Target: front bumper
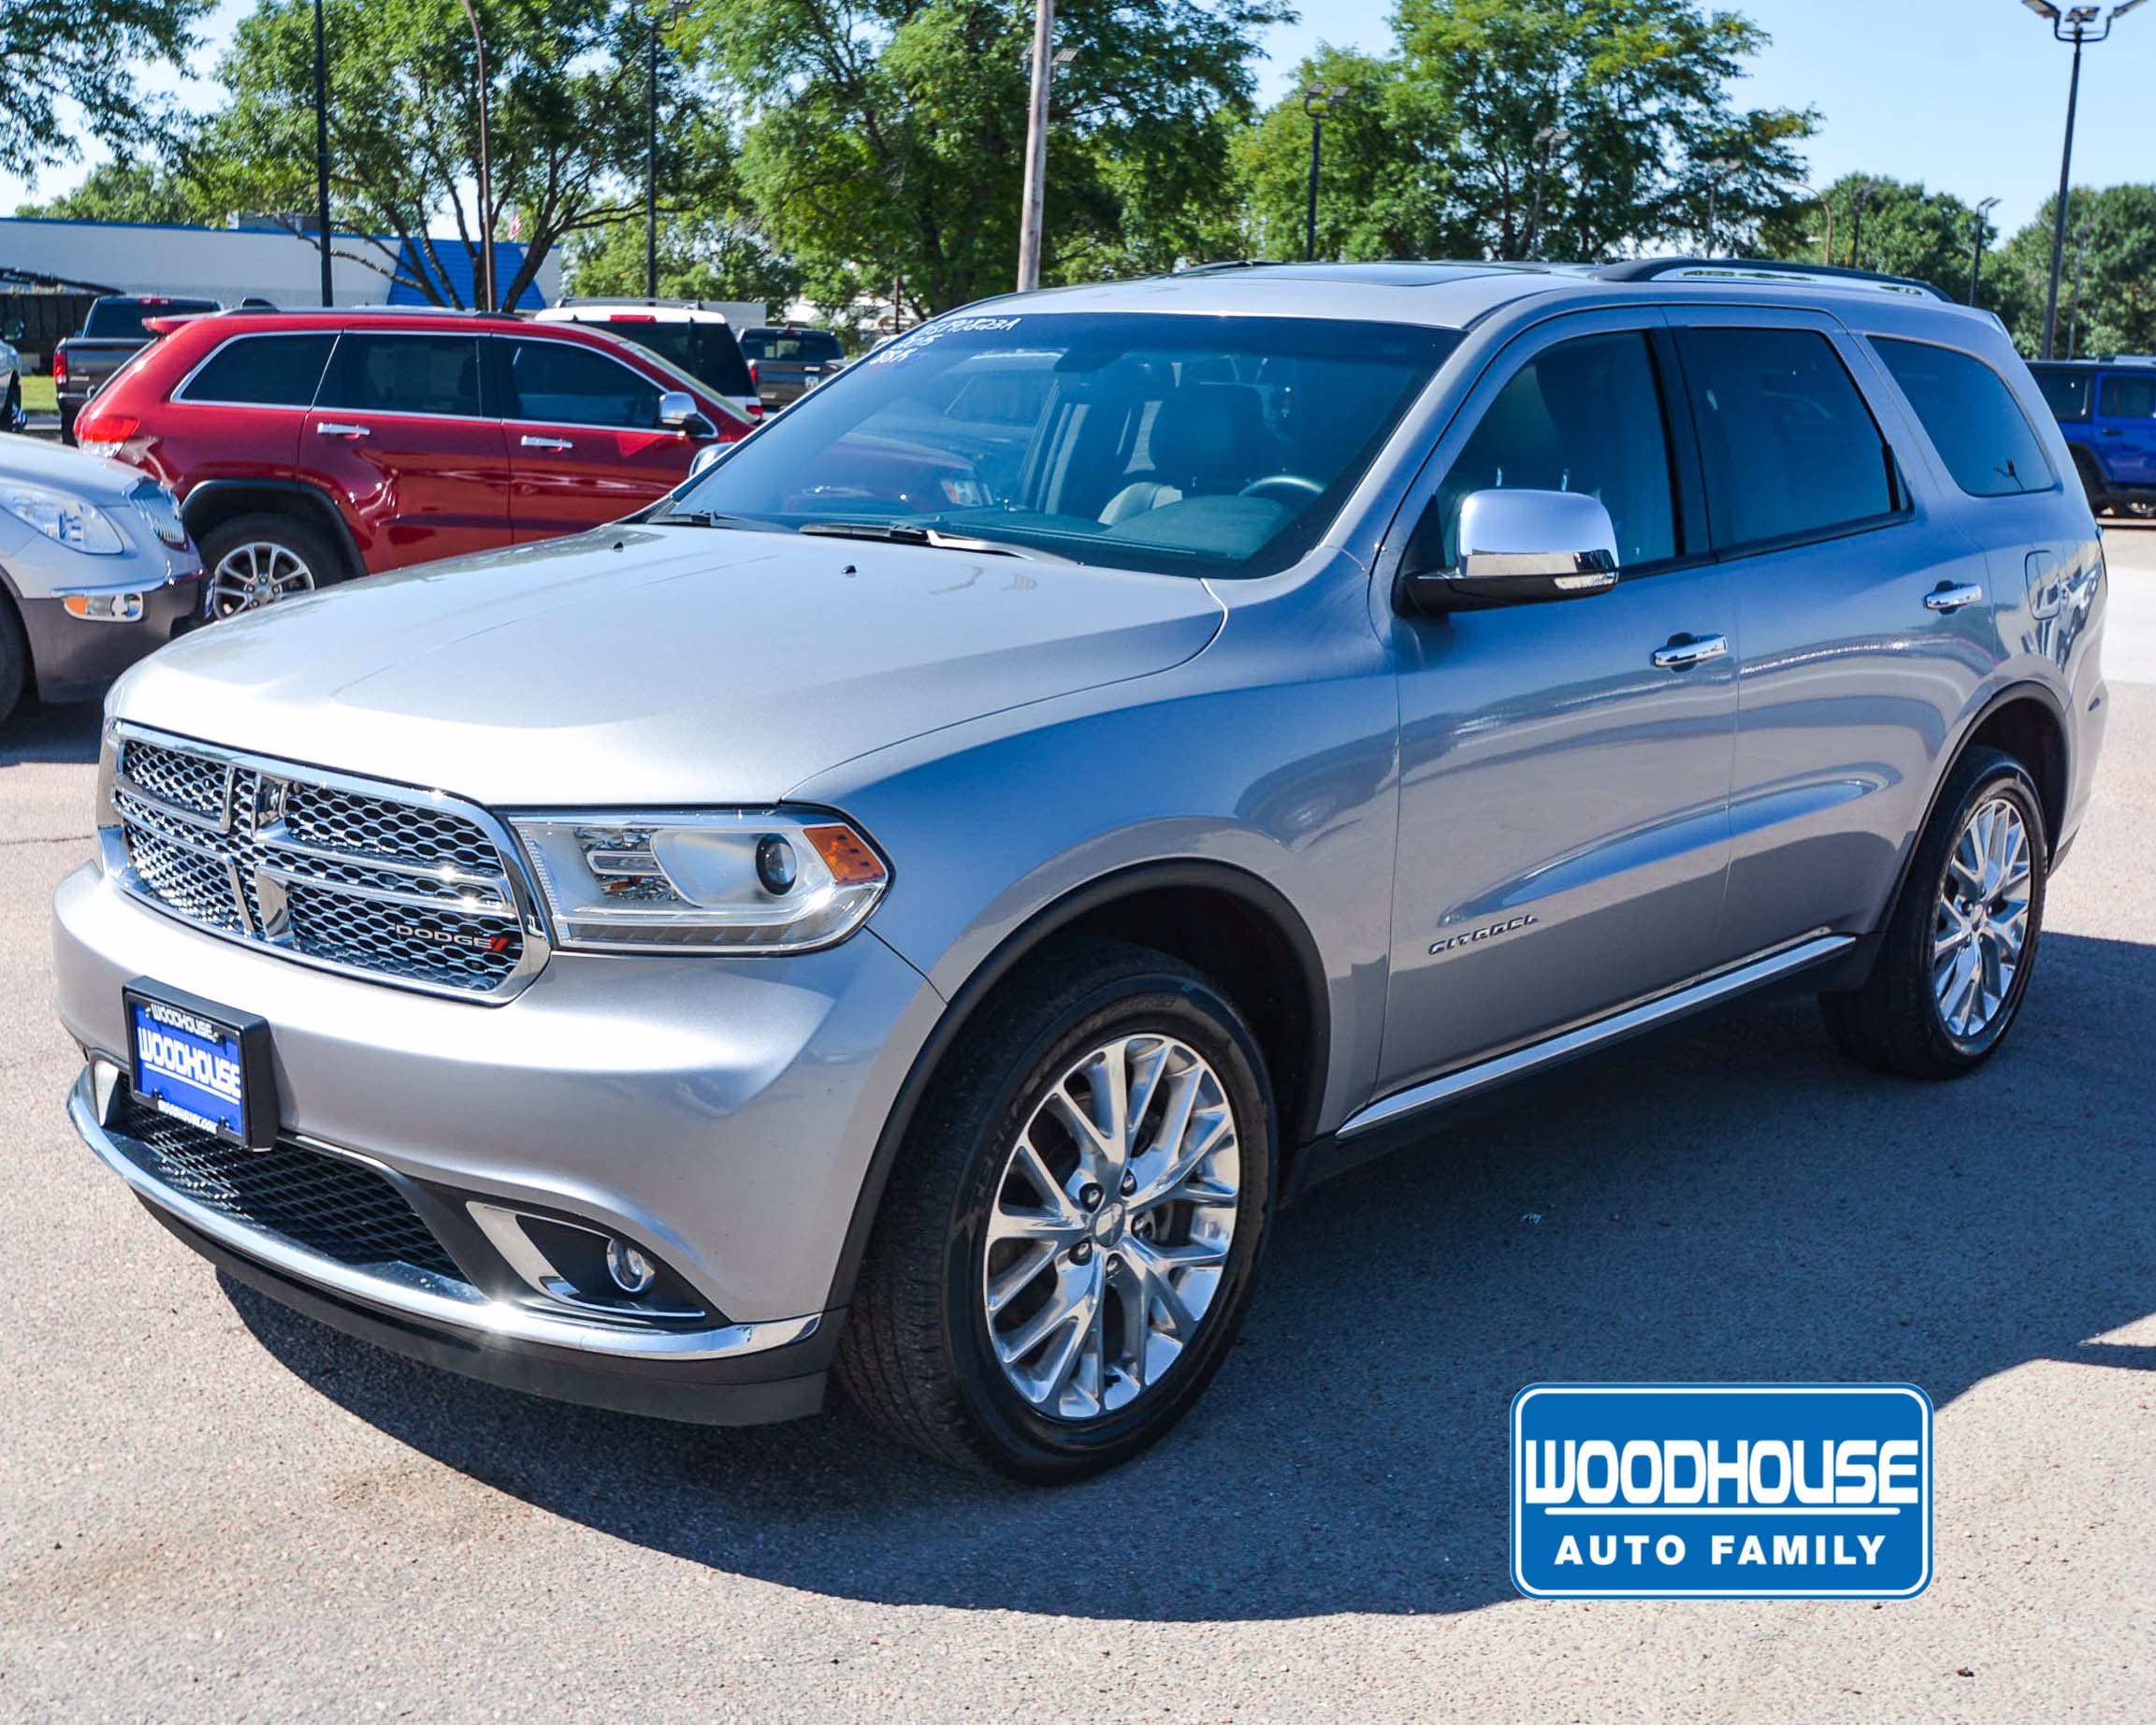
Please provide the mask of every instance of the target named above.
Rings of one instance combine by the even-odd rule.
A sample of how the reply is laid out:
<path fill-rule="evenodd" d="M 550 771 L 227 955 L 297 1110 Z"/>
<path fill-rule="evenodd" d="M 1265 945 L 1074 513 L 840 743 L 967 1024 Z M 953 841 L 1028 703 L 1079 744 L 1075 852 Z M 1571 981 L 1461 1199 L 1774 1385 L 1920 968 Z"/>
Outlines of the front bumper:
<path fill-rule="evenodd" d="M 941 1007 L 919 975 L 870 935 L 796 959 L 599 958 L 558 953 L 525 993 L 500 1007 L 427 996 L 302 967 L 199 933 L 127 896 L 93 865 L 64 881 L 54 906 L 58 1010 L 91 1062 L 69 1101 L 78 1133 L 177 1236 L 249 1284 L 350 1332 L 472 1376 L 572 1400 L 723 1423 L 789 1417 L 816 1408 L 836 1328 L 830 1295 L 875 1141 L 898 1087 Z M 359 1167 L 431 1231 L 432 1268 L 341 1251 L 231 1196 L 217 1170 L 161 1163 L 124 1095 L 123 986 L 142 977 L 270 1022 L 282 1134 L 276 1151 L 237 1153 L 241 1176 L 283 1157 Z M 658 1315 L 595 1308 L 533 1273 L 503 1215 L 629 1242 L 656 1261 L 680 1299 Z"/>
<path fill-rule="evenodd" d="M 123 575 L 109 590 L 144 592 L 143 615 L 137 621 L 123 623 L 78 618 L 66 612 L 60 597 L 19 599 L 18 607 L 29 642 L 40 698 L 52 704 L 93 698 L 119 674 L 199 621 L 205 591 L 197 565 L 175 576 L 160 570 L 151 581 L 131 588 Z"/>

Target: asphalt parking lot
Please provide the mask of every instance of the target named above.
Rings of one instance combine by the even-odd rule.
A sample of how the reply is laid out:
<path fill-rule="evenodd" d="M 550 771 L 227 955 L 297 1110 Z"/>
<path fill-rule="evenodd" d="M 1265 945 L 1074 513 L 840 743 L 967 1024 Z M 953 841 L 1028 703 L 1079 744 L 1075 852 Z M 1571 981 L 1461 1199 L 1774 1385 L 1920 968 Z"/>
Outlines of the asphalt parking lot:
<path fill-rule="evenodd" d="M 318 1327 L 222 1279 L 159 1229 L 73 1139 L 61 1108 L 76 1056 L 50 1016 L 46 900 L 88 848 L 94 714 L 34 713 L 0 739 L 0 1717 L 7 1719 L 575 1718 L 1610 1720 L 2144 1720 L 2156 1717 L 2156 527 L 2112 529 L 2111 725 L 2093 812 L 2052 892 L 2041 963 L 2016 1037 L 1979 1076 L 1947 1087 L 1886 1080 L 1838 1061 L 1805 1002 L 1781 1003 L 1580 1069 L 1565 1084 L 1324 1188 L 1282 1221 L 1246 1340 L 1195 1417 L 1149 1461 L 1058 1495 L 979 1485 L 887 1448 L 850 1417 L 720 1433 L 552 1406 L 430 1372 Z M 1938 1405 L 1935 1581 L 1923 1598 L 1893 1604 L 1524 1602 L 1507 1581 L 1505 1414 L 1513 1391 L 1537 1379 L 1911 1380 Z"/>

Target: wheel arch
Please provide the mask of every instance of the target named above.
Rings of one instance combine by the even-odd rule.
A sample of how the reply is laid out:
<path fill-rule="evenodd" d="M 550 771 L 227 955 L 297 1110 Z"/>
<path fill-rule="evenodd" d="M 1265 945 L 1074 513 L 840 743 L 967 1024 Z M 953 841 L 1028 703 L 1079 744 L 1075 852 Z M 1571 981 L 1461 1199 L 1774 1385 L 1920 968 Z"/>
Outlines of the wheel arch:
<path fill-rule="evenodd" d="M 1325 971 L 1315 939 L 1285 896 L 1264 879 L 1232 864 L 1192 860 L 1134 865 L 1085 884 L 1035 912 L 967 975 L 913 1063 L 880 1131 L 853 1210 L 826 1305 L 834 1312 L 849 1303 L 892 1167 L 938 1066 L 1000 985 L 1026 962 L 1073 936 L 1112 937 L 1168 952 L 1214 978 L 1243 1012 L 1266 1059 L 1281 1123 L 1281 1190 L 1291 1190 L 1290 1165 L 1297 1149 L 1314 1138 L 1331 1056 Z"/>
<path fill-rule="evenodd" d="M 1936 817 L 1939 802 L 1955 768 L 1972 747 L 1995 747 L 2019 760 L 2036 784 L 2045 815 L 2048 853 L 2055 856 L 2071 785 L 2072 763 L 2068 751 L 2068 727 L 2057 695 L 2044 684 L 2033 682 L 2016 683 L 1997 691 L 1967 719 L 1952 747 L 1941 750 L 1938 770 L 1926 800 L 1922 819 L 1913 831 L 1877 926 L 1883 928 L 1898 904 L 1923 834 Z"/>
<path fill-rule="evenodd" d="M 182 521 L 197 544 L 219 526 L 240 515 L 254 513 L 296 515 L 326 533 L 344 562 L 346 579 L 367 573 L 366 564 L 348 521 L 331 500 L 318 488 L 297 480 L 254 479 L 218 479 L 204 481 L 190 488 L 181 505 Z"/>

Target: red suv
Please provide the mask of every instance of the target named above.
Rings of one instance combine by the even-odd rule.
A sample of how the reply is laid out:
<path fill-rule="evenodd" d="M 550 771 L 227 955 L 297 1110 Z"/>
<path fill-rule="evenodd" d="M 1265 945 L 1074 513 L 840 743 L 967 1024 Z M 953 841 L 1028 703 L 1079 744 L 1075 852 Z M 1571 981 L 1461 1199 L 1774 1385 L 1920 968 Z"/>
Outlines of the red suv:
<path fill-rule="evenodd" d="M 595 330 L 496 315 L 382 311 L 228 313 L 152 321 L 162 337 L 132 360 L 83 408 L 75 430 L 82 447 L 140 466 L 172 486 L 210 576 L 212 612 L 224 615 L 351 576 L 572 532 L 619 518 L 658 498 L 686 476 L 700 446 L 739 439 L 752 428 L 740 410 L 654 355 Z"/>

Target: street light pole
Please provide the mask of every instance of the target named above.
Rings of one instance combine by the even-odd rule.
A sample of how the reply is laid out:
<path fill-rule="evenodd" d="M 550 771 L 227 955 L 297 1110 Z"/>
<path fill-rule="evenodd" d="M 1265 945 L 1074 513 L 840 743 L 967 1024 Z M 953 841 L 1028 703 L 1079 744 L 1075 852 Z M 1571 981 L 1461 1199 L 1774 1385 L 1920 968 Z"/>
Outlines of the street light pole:
<path fill-rule="evenodd" d="M 1018 292 L 1032 291 L 1039 286 L 1045 184 L 1046 135 L 1053 65 L 1054 0 L 1036 0 L 1035 34 L 1031 60 L 1031 94 L 1026 139 L 1020 227 L 1020 249 L 1017 283 Z"/>
<path fill-rule="evenodd" d="M 2077 108 L 2078 85 L 2083 46 L 2105 41 L 2120 19 L 2142 4 L 2144 0 L 2124 0 L 2105 16 L 2100 29 L 2096 27 L 2101 7 L 2077 5 L 2063 12 L 2049 0 L 2022 0 L 2025 6 L 2050 24 L 2055 40 L 2071 44 L 2073 51 L 2069 94 L 2047 285 L 2041 357 L 2047 360 L 2053 356 L 2067 225 L 2072 152 Z"/>
<path fill-rule="evenodd" d="M 1702 165 L 1710 170 L 1706 236 L 1706 255 L 1711 259 L 1715 255 L 1717 239 L 1716 218 L 1719 186 L 1726 179 L 1741 168 L 1742 164 L 1727 158 L 1714 158 Z"/>
<path fill-rule="evenodd" d="M 315 134 L 318 248 L 319 252 L 321 305 L 327 308 L 335 305 L 330 244 L 330 223 L 326 67 L 324 0 L 313 0 Z"/>
<path fill-rule="evenodd" d="M 493 207 L 490 155 L 489 90 L 484 36 L 473 0 L 461 0 L 474 38 L 477 62 L 479 137 L 479 269 L 476 283 L 481 311 L 496 311 L 492 227 Z"/>
<path fill-rule="evenodd" d="M 1543 181 L 1551 155 L 1571 140 L 1572 132 L 1564 126 L 1543 126 L 1533 135 L 1534 186 L 1526 251 L 1528 260 L 1535 260 L 1540 255 L 1540 230 L 1543 196 Z"/>
<path fill-rule="evenodd" d="M 1974 307 L 1977 306 L 1980 285 L 1981 267 L 1988 230 L 1988 212 L 2002 200 L 1996 196 L 1990 196 L 1981 200 L 1975 208 L 1975 214 L 1968 304 Z"/>
<path fill-rule="evenodd" d="M 1878 188 L 1873 181 L 1859 181 L 1851 188 L 1852 227 L 1850 264 L 1851 268 L 1860 268 L 1860 243 L 1864 209 Z"/>
<path fill-rule="evenodd" d="M 648 73 L 646 210 L 646 297 L 655 300 L 658 295 L 658 107 L 661 34 L 666 25 L 678 21 L 687 9 L 690 0 L 668 0 L 667 13 L 663 21 L 658 13 L 651 14 Z"/>
<path fill-rule="evenodd" d="M 1318 80 L 1307 85 L 1301 94 L 1304 110 L 1311 121 L 1311 138 L 1306 219 L 1306 261 L 1314 261 L 1316 255 L 1319 187 L 1322 163 L 1322 134 L 1324 120 L 1332 106 L 1345 92 L 1343 86 Z"/>
<path fill-rule="evenodd" d="M 2082 275 L 2085 259 L 2087 236 L 2085 229 L 2076 232 L 2068 326 L 2066 359 L 2070 361 L 2076 358 L 2080 318 Z"/>

